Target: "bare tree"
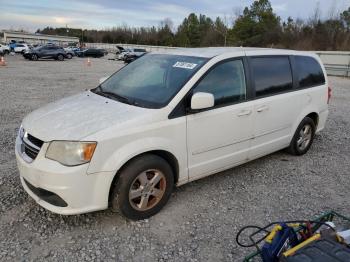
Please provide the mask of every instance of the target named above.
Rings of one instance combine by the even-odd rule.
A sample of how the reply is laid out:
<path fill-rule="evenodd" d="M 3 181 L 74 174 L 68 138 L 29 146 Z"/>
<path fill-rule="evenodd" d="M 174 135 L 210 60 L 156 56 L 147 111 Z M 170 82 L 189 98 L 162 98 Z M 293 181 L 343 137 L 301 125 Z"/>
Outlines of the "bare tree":
<path fill-rule="evenodd" d="M 314 11 L 309 21 L 311 25 L 315 26 L 321 19 L 321 14 L 320 3 L 319 0 L 316 4 Z"/>

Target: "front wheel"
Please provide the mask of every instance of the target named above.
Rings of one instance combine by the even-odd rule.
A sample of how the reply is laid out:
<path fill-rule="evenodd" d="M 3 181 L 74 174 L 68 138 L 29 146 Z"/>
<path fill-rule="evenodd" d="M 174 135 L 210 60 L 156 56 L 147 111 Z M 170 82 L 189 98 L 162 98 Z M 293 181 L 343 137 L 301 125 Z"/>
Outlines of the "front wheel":
<path fill-rule="evenodd" d="M 67 59 L 72 59 L 72 54 L 67 54 Z"/>
<path fill-rule="evenodd" d="M 309 117 L 305 117 L 301 122 L 296 130 L 290 145 L 287 149 L 288 152 L 293 155 L 302 155 L 306 153 L 310 148 L 313 142 L 315 134 L 316 128 L 314 121 L 310 118 Z"/>
<path fill-rule="evenodd" d="M 144 219 L 154 215 L 160 211 L 169 199 L 173 189 L 174 183 L 174 175 L 171 167 L 164 159 L 158 156 L 150 154 L 138 157 L 133 160 L 123 168 L 115 185 L 113 185 L 112 191 L 111 202 L 113 210 L 120 210 L 123 215 L 128 218 L 134 220 Z"/>
<path fill-rule="evenodd" d="M 61 54 L 60 53 L 57 57 L 57 60 L 62 61 L 64 60 L 64 56 Z"/>

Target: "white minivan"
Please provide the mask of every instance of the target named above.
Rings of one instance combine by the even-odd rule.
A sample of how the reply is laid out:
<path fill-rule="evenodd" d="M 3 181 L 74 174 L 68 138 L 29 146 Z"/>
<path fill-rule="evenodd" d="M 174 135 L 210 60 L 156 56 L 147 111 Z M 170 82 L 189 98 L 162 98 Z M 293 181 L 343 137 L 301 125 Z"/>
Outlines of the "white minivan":
<path fill-rule="evenodd" d="M 285 148 L 293 155 L 301 155 L 307 152 L 313 141 L 315 134 L 323 129 L 328 115 L 328 104 L 330 93 L 324 67 L 318 57 L 311 53 L 286 50 L 247 48 L 197 48 L 193 49 L 175 49 L 148 54 L 122 68 L 94 89 L 54 102 L 31 113 L 23 120 L 16 142 L 16 156 L 22 185 L 31 197 L 46 209 L 59 214 L 77 214 L 110 208 L 119 210 L 129 219 L 142 219 L 156 214 L 167 202 L 174 187 L 222 171 Z"/>

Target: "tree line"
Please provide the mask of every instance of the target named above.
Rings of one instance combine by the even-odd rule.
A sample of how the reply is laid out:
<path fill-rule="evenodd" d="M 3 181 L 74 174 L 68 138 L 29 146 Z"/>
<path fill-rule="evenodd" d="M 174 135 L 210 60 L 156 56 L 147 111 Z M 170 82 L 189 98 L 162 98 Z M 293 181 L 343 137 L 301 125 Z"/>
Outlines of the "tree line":
<path fill-rule="evenodd" d="M 206 15 L 192 13 L 188 15 L 176 29 L 171 19 L 164 19 L 159 26 L 145 27 L 130 27 L 125 25 L 102 30 L 88 30 L 69 28 L 57 28 L 47 27 L 42 30 L 38 29 L 36 33 L 64 35 L 79 37 L 82 42 L 111 43 L 121 43 L 168 46 L 189 47 L 224 46 L 245 46 L 285 48 L 305 50 L 350 50 L 350 7 L 339 14 L 332 14 L 326 19 L 321 19 L 319 7 L 315 9 L 314 15 L 306 20 L 288 18 L 285 22 L 274 12 L 269 0 L 255 0 L 250 7 L 246 7 L 233 18 L 223 17 L 218 17 L 214 20 Z"/>

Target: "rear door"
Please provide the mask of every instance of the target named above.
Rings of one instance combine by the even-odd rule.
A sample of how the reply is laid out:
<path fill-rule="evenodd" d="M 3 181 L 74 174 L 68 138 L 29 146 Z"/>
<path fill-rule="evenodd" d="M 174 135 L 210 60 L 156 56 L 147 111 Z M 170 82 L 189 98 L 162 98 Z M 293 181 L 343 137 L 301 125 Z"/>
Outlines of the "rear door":
<path fill-rule="evenodd" d="M 84 52 L 84 56 L 91 56 L 93 51 L 91 50 L 93 49 L 88 49 Z"/>
<path fill-rule="evenodd" d="M 45 58 L 51 57 L 50 56 L 52 52 L 52 49 L 51 48 L 53 47 L 45 46 L 47 47 L 43 47 L 40 52 L 40 57 Z"/>
<path fill-rule="evenodd" d="M 197 83 L 192 92 L 193 94 L 197 92 L 205 92 L 213 94 L 215 98 L 215 106 L 208 110 L 190 113 L 187 117 L 187 141 L 189 175 L 190 181 L 230 167 L 247 160 L 253 124 L 252 118 L 253 102 L 247 100 L 247 80 L 245 74 L 244 60 L 239 58 L 222 62 L 213 66 L 203 78 Z"/>
<path fill-rule="evenodd" d="M 254 112 L 254 137 L 249 158 L 255 158 L 273 152 L 289 145 L 293 131 L 292 128 L 294 123 L 301 111 L 299 93 L 297 92 L 292 92 L 294 88 L 293 83 L 293 75 L 290 56 L 254 56 L 249 58 L 249 63 L 252 75 L 252 83 L 255 91 Z"/>

